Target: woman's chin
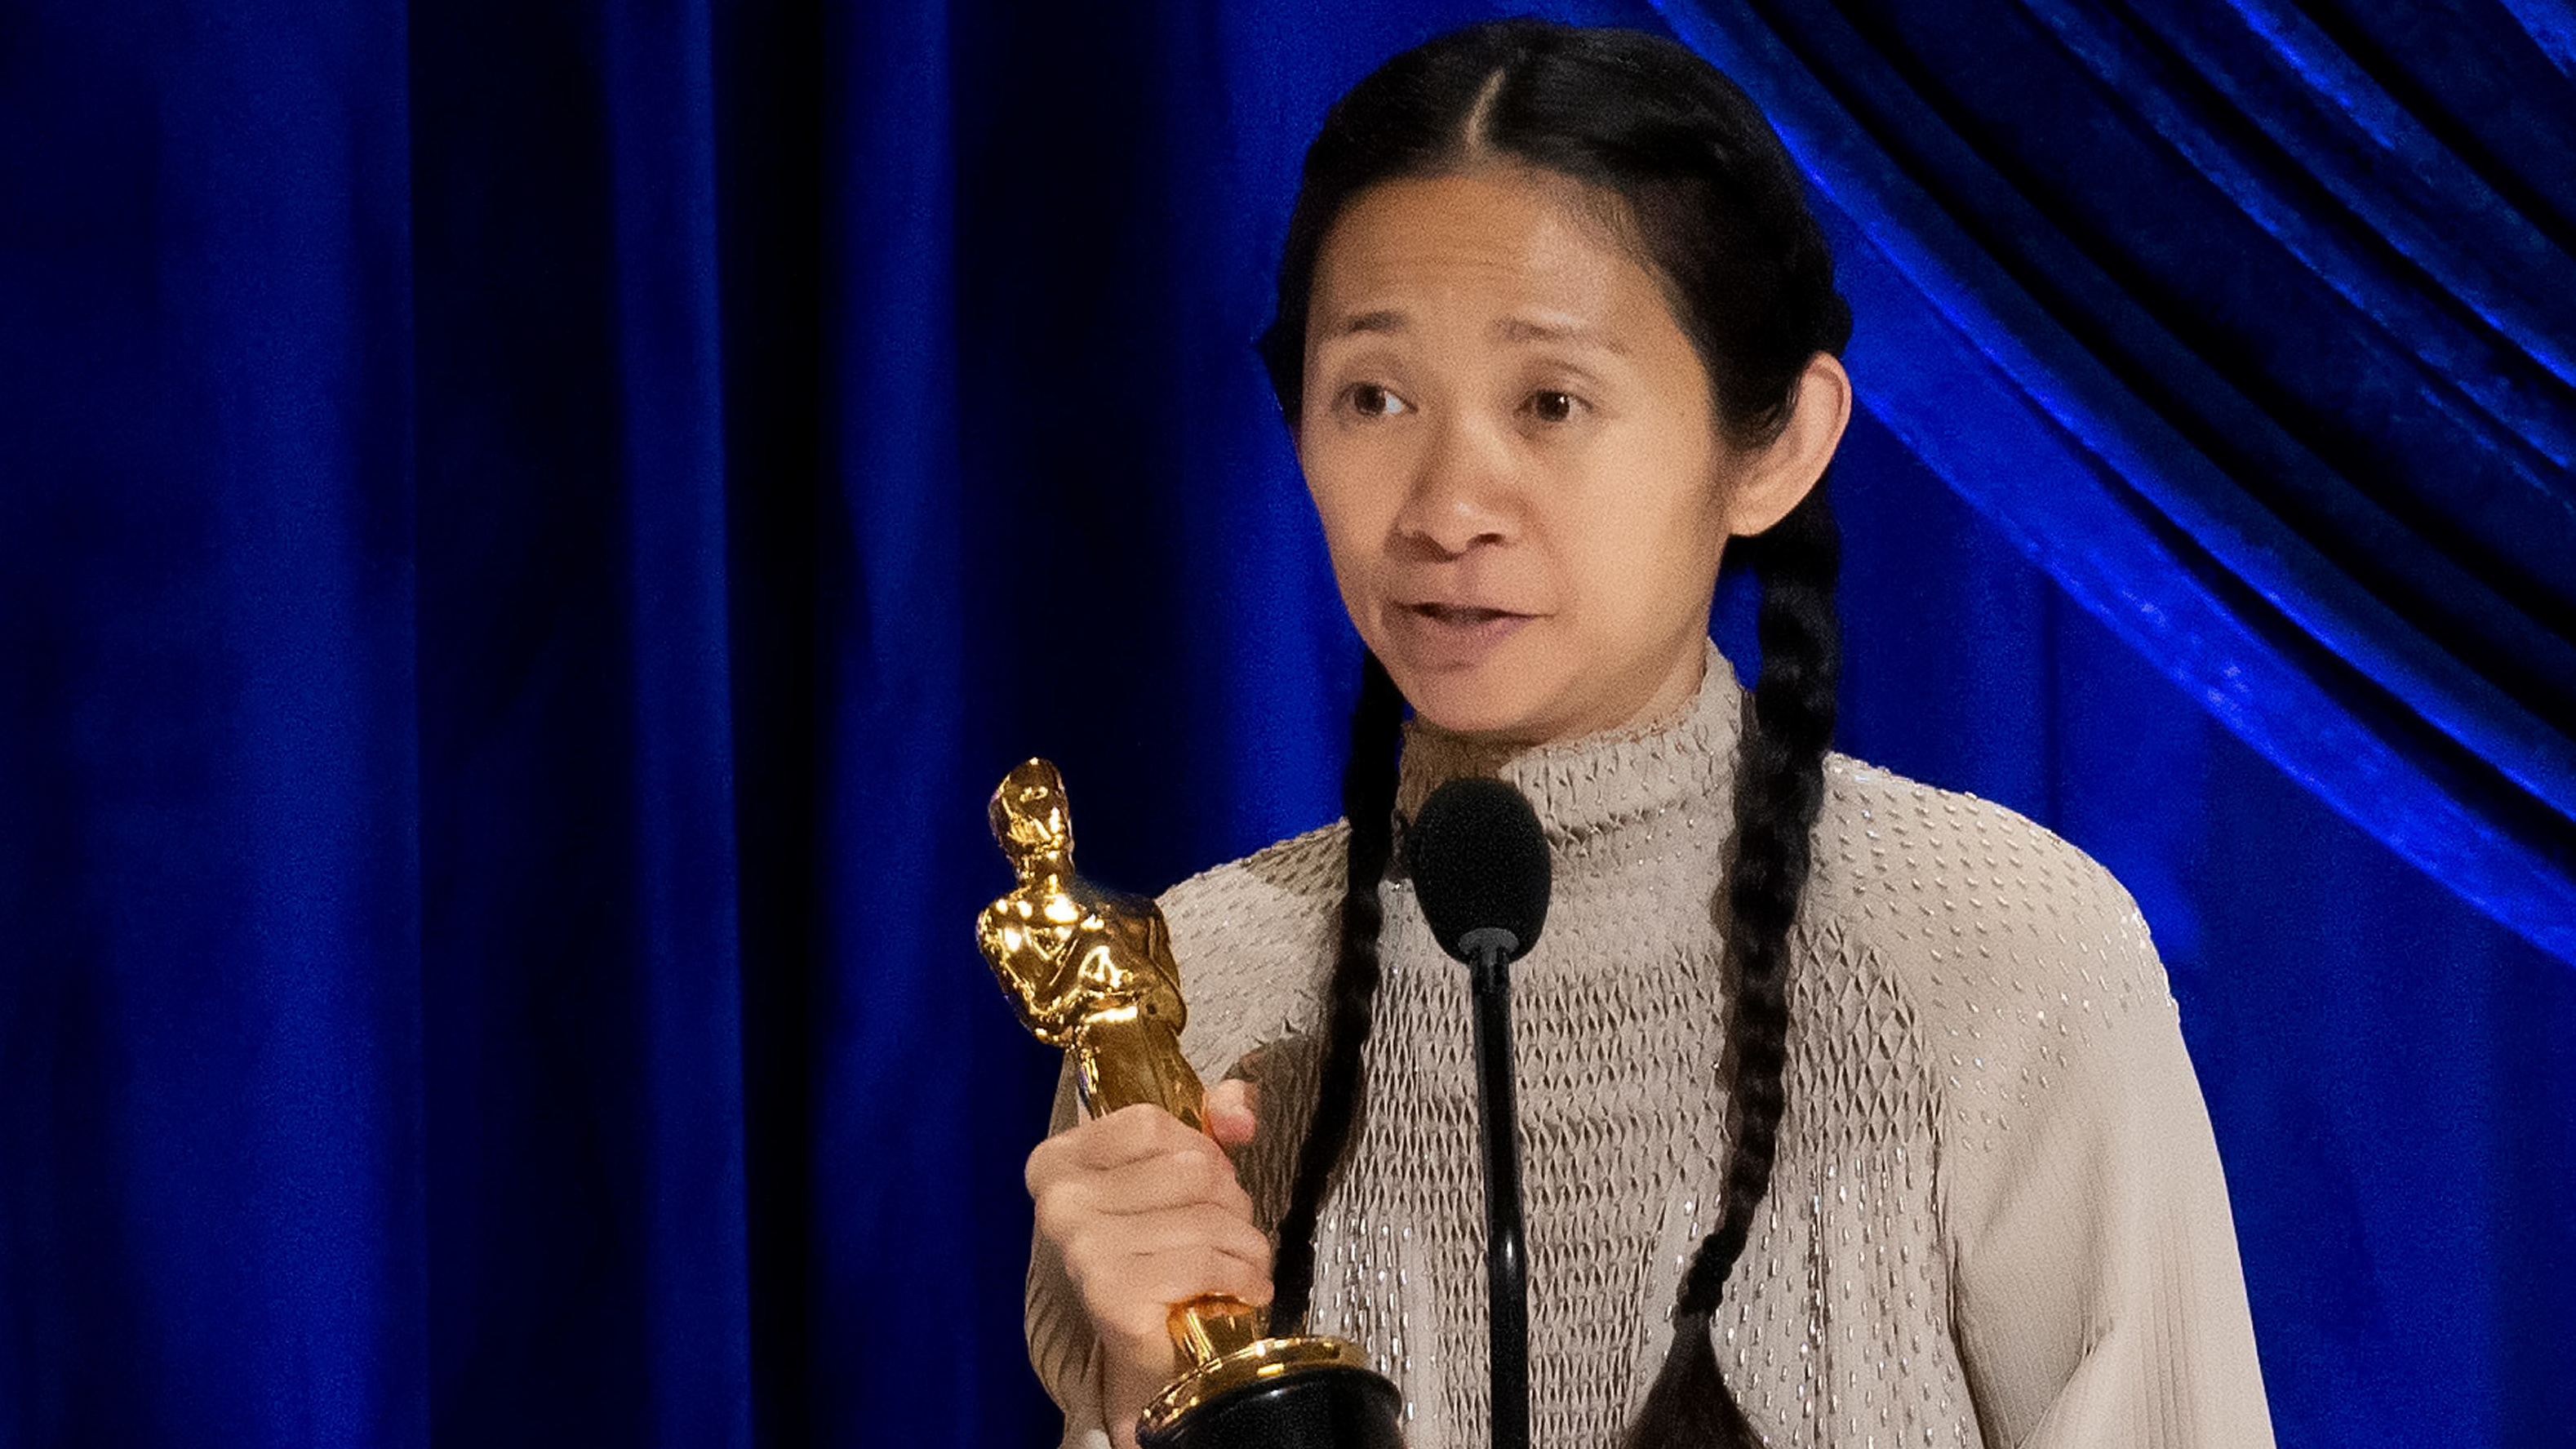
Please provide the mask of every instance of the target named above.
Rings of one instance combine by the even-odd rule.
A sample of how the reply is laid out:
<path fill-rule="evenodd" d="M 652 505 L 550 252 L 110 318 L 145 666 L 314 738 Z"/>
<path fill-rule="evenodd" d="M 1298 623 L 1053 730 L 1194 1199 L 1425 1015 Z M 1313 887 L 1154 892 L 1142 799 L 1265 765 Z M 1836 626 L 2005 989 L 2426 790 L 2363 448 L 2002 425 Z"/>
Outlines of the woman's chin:
<path fill-rule="evenodd" d="M 1521 748 L 1562 743 L 1610 731 L 1639 728 L 1684 713 L 1698 679 L 1674 680 L 1676 692 L 1666 699 L 1627 689 L 1620 680 L 1583 681 L 1538 679 L 1529 670 L 1405 671 L 1390 662 L 1390 668 L 1416 719 L 1447 734 L 1499 746 Z"/>
<path fill-rule="evenodd" d="M 1508 746 L 1526 746 L 1544 743 L 1555 736 L 1546 710 L 1523 681 L 1464 678 L 1453 675 L 1436 675 L 1414 683 L 1398 678 L 1417 720 L 1450 735 Z"/>

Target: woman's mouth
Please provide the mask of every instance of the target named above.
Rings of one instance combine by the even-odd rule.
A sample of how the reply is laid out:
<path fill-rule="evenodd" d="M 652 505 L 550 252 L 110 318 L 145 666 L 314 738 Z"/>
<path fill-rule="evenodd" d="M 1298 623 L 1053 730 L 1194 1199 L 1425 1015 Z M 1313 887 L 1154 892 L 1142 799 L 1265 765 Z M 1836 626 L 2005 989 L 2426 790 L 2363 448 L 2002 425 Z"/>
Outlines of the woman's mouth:
<path fill-rule="evenodd" d="M 1437 670 L 1471 669 L 1482 661 L 1536 616 L 1488 606 L 1445 602 L 1418 602 L 1400 605 L 1394 612 L 1393 621 L 1402 646 L 1415 667 Z"/>

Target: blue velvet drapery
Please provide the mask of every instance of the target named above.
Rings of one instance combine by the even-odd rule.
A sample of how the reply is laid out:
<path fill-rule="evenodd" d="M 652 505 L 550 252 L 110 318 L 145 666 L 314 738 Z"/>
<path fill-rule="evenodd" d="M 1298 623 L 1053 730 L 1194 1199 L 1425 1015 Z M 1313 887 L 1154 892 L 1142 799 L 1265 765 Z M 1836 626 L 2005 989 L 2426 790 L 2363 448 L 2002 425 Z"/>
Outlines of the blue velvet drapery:
<path fill-rule="evenodd" d="M 10 0 L 0 24 L 0 1444 L 1037 1443 L 1050 1431 L 1017 1347 L 1021 1156 L 1039 1128 L 1052 1064 L 1015 1032 L 965 936 L 999 879 L 980 799 L 1011 759 L 1043 749 L 1066 766 L 1095 871 L 1147 887 L 1328 817 L 1353 652 L 1251 354 L 1301 144 L 1328 99 L 1387 53 L 1492 4 L 1149 4 L 185 5 Z M 2282 1442 L 2556 1443 L 2576 1414 L 2565 1306 L 2576 1280 L 2576 868 L 2571 862 L 2571 351 L 2576 351 L 2576 25 L 2555 0 L 1566 2 L 1546 13 L 1668 28 L 1739 76 L 1811 171 L 1858 313 L 1859 419 L 1837 479 L 1849 539 L 1847 749 L 2034 814 L 2112 865 L 2158 931 L 2219 1132 Z"/>
<path fill-rule="evenodd" d="M 1884 415 L 1910 446 L 2095 612 L 2318 795 L 2549 951 L 2576 956 L 2576 645 L 2565 632 L 2576 606 L 2576 173 L 2576 95 L 2509 9 L 2468 6 L 2436 28 L 2386 7 L 2172 4 L 2085 6 L 2042 0 L 1934 7 L 1856 2 L 1839 6 L 1667 6 L 1683 35 L 1756 87 L 1862 242 L 1844 246 L 1903 359 L 1889 367 Z"/>

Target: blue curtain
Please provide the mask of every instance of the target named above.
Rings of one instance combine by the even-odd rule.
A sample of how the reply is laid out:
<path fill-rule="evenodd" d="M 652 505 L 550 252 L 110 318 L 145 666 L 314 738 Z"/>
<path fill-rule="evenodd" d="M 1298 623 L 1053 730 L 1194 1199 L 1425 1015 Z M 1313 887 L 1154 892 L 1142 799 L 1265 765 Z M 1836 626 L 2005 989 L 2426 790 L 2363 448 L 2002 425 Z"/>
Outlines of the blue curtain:
<path fill-rule="evenodd" d="M 1144 889 L 1327 818 L 1356 654 L 1251 352 L 1303 142 L 1329 99 L 1395 48 L 1505 7 L 1484 3 L 819 4 L 205 6 L 5 0 L 0 48 L 0 1444 L 1024 1444 L 1053 1433 L 1018 1344 L 1022 1156 L 1041 1128 L 1054 1063 L 1016 1030 L 968 941 L 967 920 L 1004 883 L 980 804 L 1010 762 L 1043 751 L 1066 767 L 1093 871 Z M 1546 13 L 1666 29 L 1718 60 L 1771 111 L 1817 188 L 1861 322 L 1850 359 L 1865 402 L 1836 480 L 1849 540 L 1847 750 L 2029 812 L 2105 860 L 2138 895 L 2167 958 L 2226 1161 L 2281 1442 L 2561 1443 L 2576 1267 L 2576 487 L 2576 23 L 2560 0 L 1566 3 Z"/>
<path fill-rule="evenodd" d="M 2282 3 L 2081 5 L 2052 0 L 1923 5 L 1671 6 L 1678 30 L 1748 84 L 1787 130 L 1846 225 L 1844 251 L 1886 352 L 1882 414 L 1919 454 L 2089 607 L 2322 798 L 2547 950 L 2576 957 L 2576 645 L 2565 632 L 2576 598 L 2576 93 L 2508 8 L 2460 5 L 2439 21 L 2386 6 L 2293 8 Z"/>

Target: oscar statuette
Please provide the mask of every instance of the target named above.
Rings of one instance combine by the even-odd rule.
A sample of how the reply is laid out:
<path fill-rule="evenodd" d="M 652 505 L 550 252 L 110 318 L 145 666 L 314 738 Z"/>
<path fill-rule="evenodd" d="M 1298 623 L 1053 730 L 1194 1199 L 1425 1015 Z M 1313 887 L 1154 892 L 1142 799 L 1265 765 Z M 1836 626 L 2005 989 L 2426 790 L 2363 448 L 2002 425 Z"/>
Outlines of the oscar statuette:
<path fill-rule="evenodd" d="M 1096 1116 L 1143 1101 L 1159 1104 L 1188 1126 L 1205 1131 L 1202 1083 L 1178 1047 L 1185 1011 L 1165 922 L 1153 902 L 1105 893 L 1079 880 L 1072 867 L 1073 838 L 1063 785 L 1053 764 L 1033 758 L 1007 774 L 988 807 L 992 829 L 1019 882 L 978 917 L 978 944 L 1026 1025 L 1041 1040 L 1067 1051 L 1084 1108 Z M 1356 1344 L 1321 1336 L 1263 1337 L 1261 1312 L 1230 1297 L 1211 1294 L 1171 1306 L 1168 1320 L 1177 1377 L 1145 1408 L 1138 1429 L 1143 1449 L 1399 1449 L 1398 1393 L 1387 1380 L 1368 1369 Z"/>

